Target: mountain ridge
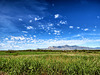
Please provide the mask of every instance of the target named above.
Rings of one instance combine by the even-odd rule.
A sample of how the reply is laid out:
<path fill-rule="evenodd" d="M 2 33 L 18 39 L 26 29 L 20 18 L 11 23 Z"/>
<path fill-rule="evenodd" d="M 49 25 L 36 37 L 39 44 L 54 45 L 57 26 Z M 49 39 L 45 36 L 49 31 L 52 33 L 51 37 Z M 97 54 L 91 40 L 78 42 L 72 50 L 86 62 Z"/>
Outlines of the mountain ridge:
<path fill-rule="evenodd" d="M 68 45 L 64 45 L 62 46 L 50 46 L 47 48 L 44 49 L 49 50 L 92 50 L 97 49 L 95 50 L 100 49 L 100 47 L 96 47 L 94 48 L 82 46 L 72 45 L 73 46 Z"/>

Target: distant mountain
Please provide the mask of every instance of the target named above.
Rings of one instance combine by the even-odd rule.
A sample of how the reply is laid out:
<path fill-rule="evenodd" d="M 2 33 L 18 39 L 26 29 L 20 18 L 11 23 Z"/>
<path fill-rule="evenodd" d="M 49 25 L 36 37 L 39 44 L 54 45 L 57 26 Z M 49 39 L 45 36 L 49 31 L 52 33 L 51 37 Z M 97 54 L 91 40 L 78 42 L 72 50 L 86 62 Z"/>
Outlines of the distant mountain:
<path fill-rule="evenodd" d="M 51 46 L 45 49 L 48 50 L 46 49 L 53 50 L 76 50 L 74 49 L 81 50 L 89 50 L 100 49 L 100 47 L 95 48 L 85 47 L 74 45 L 72 46 L 66 45 L 62 46 Z"/>
<path fill-rule="evenodd" d="M 96 47 L 95 49 L 100 49 L 100 47 Z"/>

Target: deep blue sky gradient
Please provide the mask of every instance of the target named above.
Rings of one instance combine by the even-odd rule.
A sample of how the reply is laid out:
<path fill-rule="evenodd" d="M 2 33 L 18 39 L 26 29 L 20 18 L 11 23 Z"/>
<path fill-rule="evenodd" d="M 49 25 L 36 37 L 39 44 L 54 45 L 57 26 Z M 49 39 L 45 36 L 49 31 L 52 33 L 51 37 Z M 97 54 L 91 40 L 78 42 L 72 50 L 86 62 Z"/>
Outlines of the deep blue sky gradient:
<path fill-rule="evenodd" d="M 44 48 L 49 46 L 58 45 L 67 45 L 65 44 L 72 45 L 86 46 L 93 47 L 100 47 L 100 0 L 0 0 L 0 44 L 0 49 L 29 49 Z M 71 41 L 73 42 L 68 42 L 66 41 Z M 75 39 L 75 44 L 74 42 Z M 79 42 L 82 41 L 81 43 Z M 77 45 L 76 43 L 77 41 Z"/>

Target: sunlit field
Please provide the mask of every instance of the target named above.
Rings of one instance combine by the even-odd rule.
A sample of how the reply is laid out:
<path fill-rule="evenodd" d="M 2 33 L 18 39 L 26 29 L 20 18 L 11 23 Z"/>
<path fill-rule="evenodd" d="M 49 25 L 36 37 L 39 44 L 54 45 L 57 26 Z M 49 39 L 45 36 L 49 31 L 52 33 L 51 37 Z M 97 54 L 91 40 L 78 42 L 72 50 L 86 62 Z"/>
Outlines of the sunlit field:
<path fill-rule="evenodd" d="M 25 51 L 0 51 L 0 75 L 100 75 L 100 53 L 99 49 L 98 51 L 92 50 L 94 51 L 80 50 L 64 51 L 57 50 L 57 51 L 48 50 L 44 51 L 40 50 L 31 51 L 33 50 L 29 50 Z"/>

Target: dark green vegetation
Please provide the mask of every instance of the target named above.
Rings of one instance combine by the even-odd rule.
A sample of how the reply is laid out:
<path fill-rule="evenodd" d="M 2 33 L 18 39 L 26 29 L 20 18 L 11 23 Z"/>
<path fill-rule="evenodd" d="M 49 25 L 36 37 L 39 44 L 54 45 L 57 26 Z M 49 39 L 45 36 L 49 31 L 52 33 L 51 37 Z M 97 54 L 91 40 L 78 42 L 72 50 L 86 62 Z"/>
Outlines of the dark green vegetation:
<path fill-rule="evenodd" d="M 93 50 L 89 51 L 85 50 L 81 50 L 81 51 L 79 50 L 67 51 L 61 51 L 59 50 L 60 51 L 45 50 L 47 51 L 43 50 L 44 51 L 40 50 L 31 51 L 33 50 L 28 50 L 26 51 L 1 51 L 0 54 L 0 75 L 2 74 L 7 75 L 100 75 L 100 52 L 98 49 L 97 51 Z"/>
<path fill-rule="evenodd" d="M 37 55 L 41 54 L 39 55 L 44 54 L 57 54 L 68 53 L 66 54 L 71 53 L 73 54 L 74 53 L 79 53 L 77 52 L 82 53 L 93 53 L 100 54 L 100 50 L 42 50 L 38 49 L 40 50 L 16 50 L 18 51 L 12 50 L 4 51 L 0 51 L 0 55 Z"/>

